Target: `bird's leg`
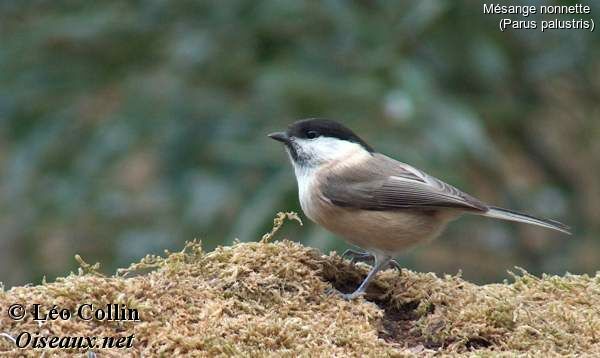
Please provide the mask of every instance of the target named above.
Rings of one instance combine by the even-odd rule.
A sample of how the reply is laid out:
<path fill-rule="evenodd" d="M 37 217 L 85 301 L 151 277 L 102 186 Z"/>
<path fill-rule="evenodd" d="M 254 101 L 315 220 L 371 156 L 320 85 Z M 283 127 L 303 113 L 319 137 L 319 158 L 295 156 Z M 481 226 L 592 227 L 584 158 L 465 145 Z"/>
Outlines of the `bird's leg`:
<path fill-rule="evenodd" d="M 371 253 L 367 252 L 362 252 L 351 249 L 348 249 L 340 256 L 344 259 L 349 258 L 352 264 L 354 264 L 357 262 L 363 262 L 367 261 L 371 262 L 373 260 L 373 256 Z"/>
<path fill-rule="evenodd" d="M 375 259 L 372 253 L 366 252 L 362 252 L 351 249 L 347 249 L 341 256 L 344 259 L 349 258 L 352 264 L 354 264 L 357 262 L 365 262 L 370 263 Z M 388 266 L 401 272 L 401 267 L 397 261 L 393 259 L 390 259 Z"/>
<path fill-rule="evenodd" d="M 391 256 L 385 256 L 373 255 L 375 260 L 375 264 L 367 276 L 360 285 L 353 293 L 349 294 L 342 294 L 343 299 L 352 300 L 364 294 L 370 282 L 381 268 L 389 264 L 391 259 Z"/>
<path fill-rule="evenodd" d="M 399 263 L 394 259 L 390 259 L 390 260 L 388 264 L 389 267 L 397 270 L 401 272 L 401 267 Z"/>

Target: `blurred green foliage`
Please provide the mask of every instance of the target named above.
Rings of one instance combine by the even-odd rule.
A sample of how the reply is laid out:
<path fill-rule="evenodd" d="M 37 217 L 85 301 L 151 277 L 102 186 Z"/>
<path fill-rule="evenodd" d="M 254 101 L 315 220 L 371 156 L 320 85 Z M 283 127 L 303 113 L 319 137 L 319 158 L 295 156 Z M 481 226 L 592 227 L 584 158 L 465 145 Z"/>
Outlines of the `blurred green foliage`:
<path fill-rule="evenodd" d="M 102 261 L 109 270 L 151 253 L 181 247 L 182 241 L 200 237 L 208 249 L 235 239 L 255 240 L 270 227 L 273 214 L 281 210 L 299 210 L 294 177 L 282 148 L 264 135 L 300 118 L 319 116 L 338 119 L 355 129 L 380 151 L 421 168 L 489 202 L 561 220 L 575 226 L 573 239 L 543 229 L 469 217 L 451 225 L 443 237 L 400 258 L 401 264 L 421 270 L 455 273 L 461 267 L 467 278 L 482 281 L 498 280 L 515 264 L 534 272 L 592 272 L 598 269 L 600 218 L 600 42 L 597 34 L 584 31 L 497 31 L 498 16 L 483 14 L 479 3 L 442 1 L 391 2 L 366 0 L 353 2 L 333 1 L 104 1 L 92 2 L 3 0 L 0 5 L 0 280 L 9 285 L 40 281 L 43 274 L 63 274 L 76 266 L 72 256 L 78 252 L 89 262 Z M 323 249 L 342 249 L 345 244 L 313 225 L 286 228 L 285 235 Z M 595 2 L 591 10 L 595 20 L 600 9 Z"/>

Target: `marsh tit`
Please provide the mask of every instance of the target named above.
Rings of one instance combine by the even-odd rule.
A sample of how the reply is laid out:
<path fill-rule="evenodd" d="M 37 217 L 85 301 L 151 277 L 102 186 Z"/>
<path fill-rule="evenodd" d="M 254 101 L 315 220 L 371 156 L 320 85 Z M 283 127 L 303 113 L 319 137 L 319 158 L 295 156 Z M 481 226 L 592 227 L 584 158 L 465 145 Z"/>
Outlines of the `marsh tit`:
<path fill-rule="evenodd" d="M 337 122 L 324 119 L 309 119 L 298 121 L 290 125 L 286 131 L 269 134 L 270 138 L 283 143 L 293 165 L 298 185 L 300 204 L 306 216 L 331 232 L 342 237 L 349 242 L 364 249 L 374 257 L 374 266 L 354 293 L 343 295 L 347 300 L 363 295 L 369 283 L 380 269 L 388 265 L 393 258 L 412 245 L 438 236 L 450 221 L 466 213 L 536 225 L 570 234 L 568 227 L 556 221 L 538 218 L 510 210 L 491 206 L 420 170 L 379 153 L 351 130 Z"/>

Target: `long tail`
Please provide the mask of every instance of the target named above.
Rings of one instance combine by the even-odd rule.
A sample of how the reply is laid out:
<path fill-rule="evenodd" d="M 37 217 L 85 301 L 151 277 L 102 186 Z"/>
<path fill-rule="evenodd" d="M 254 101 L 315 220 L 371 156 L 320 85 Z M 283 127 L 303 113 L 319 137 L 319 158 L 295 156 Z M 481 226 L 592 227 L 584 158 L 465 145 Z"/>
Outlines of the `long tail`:
<path fill-rule="evenodd" d="M 488 211 L 481 214 L 485 216 L 504 220 L 521 222 L 535 225 L 559 231 L 569 235 L 572 235 L 569 227 L 557 221 L 546 219 L 537 218 L 526 214 L 510 210 L 497 207 L 489 207 Z"/>

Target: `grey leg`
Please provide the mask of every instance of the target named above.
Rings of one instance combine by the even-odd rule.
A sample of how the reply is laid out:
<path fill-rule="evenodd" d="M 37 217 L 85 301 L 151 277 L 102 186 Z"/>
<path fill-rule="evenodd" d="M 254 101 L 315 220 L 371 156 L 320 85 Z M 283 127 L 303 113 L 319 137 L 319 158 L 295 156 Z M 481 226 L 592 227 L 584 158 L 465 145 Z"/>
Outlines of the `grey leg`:
<path fill-rule="evenodd" d="M 374 255 L 375 263 L 373 267 L 367 276 L 363 281 L 359 287 L 353 293 L 349 294 L 343 294 L 342 297 L 348 300 L 352 300 L 364 294 L 370 282 L 381 269 L 390 263 L 391 257 L 387 256 L 382 256 Z"/>
<path fill-rule="evenodd" d="M 351 263 L 354 264 L 357 262 L 364 262 L 371 263 L 374 259 L 374 255 L 368 252 L 362 252 L 352 249 L 348 249 L 340 256 L 344 259 L 350 259 Z M 393 259 L 390 259 L 388 267 L 396 269 L 401 272 L 401 267 L 397 261 Z"/>
<path fill-rule="evenodd" d="M 401 272 L 401 267 L 399 263 L 394 259 L 390 259 L 388 266 L 391 268 L 395 269 Z"/>
<path fill-rule="evenodd" d="M 367 252 L 362 252 L 351 249 L 348 249 L 340 256 L 344 259 L 349 258 L 352 264 L 356 263 L 357 262 L 372 261 L 373 260 L 373 256 L 371 253 Z"/>

